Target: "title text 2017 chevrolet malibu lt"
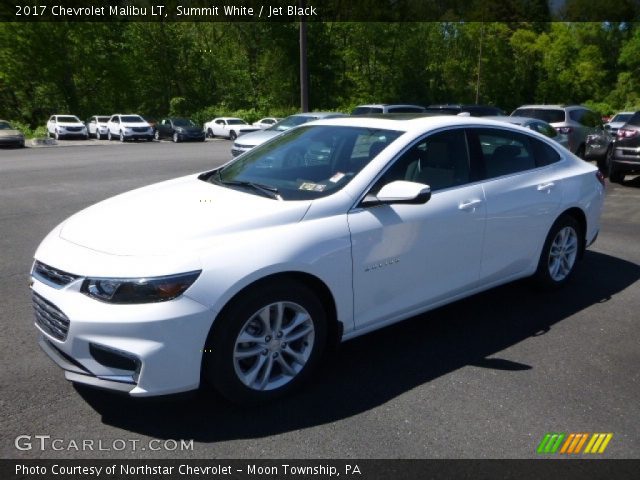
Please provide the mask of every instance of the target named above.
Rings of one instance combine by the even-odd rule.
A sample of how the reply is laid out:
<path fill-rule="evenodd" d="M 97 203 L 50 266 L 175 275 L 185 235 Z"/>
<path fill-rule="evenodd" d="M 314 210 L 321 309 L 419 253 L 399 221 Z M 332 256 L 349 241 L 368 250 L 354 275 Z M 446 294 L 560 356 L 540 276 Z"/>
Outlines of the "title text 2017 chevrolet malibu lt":
<path fill-rule="evenodd" d="M 134 190 L 89 207 L 64 221 L 46 237 L 36 252 L 32 273 L 33 304 L 42 347 L 72 381 L 144 396 L 187 391 L 207 382 L 236 402 L 260 402 L 288 393 L 308 377 L 329 343 L 345 340 L 509 281 L 529 276 L 549 288 L 567 283 L 584 249 L 596 239 L 604 192 L 602 174 L 548 138 L 518 126 L 467 117 L 432 117 L 411 119 L 343 118 L 313 122 L 290 130 L 217 169 Z"/>

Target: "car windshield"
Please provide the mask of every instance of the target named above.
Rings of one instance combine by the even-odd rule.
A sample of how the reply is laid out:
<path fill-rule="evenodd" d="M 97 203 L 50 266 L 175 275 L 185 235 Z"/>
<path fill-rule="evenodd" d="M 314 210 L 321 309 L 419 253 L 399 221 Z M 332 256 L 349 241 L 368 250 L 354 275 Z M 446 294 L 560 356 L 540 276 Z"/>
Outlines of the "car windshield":
<path fill-rule="evenodd" d="M 0 130 L 11 129 L 12 129 L 11 125 L 7 122 L 3 121 L 0 121 Z"/>
<path fill-rule="evenodd" d="M 219 185 L 240 189 L 249 193 L 285 200 L 296 200 L 313 199 L 329 195 L 343 188 L 372 159 L 400 136 L 404 132 L 359 127 L 312 125 L 291 130 L 251 150 L 226 166 L 203 175 L 201 179 Z"/>
<path fill-rule="evenodd" d="M 632 114 L 617 114 L 611 119 L 610 123 L 619 122 L 625 123 L 626 122 L 634 115 Z"/>
<path fill-rule="evenodd" d="M 122 116 L 121 119 L 122 122 L 131 123 L 144 123 L 145 121 L 139 116 L 134 115 L 130 115 L 128 116 Z"/>
<path fill-rule="evenodd" d="M 98 122 L 103 122 L 105 123 L 109 121 L 110 117 L 106 116 L 98 116 L 100 117 L 96 117 Z"/>
<path fill-rule="evenodd" d="M 512 113 L 512 116 L 520 116 L 539 119 L 544 121 L 548 123 L 559 123 L 565 121 L 565 111 L 560 109 L 553 109 L 531 108 L 523 108 L 517 109 Z"/>
<path fill-rule="evenodd" d="M 311 121 L 316 119 L 316 117 L 309 116 L 305 115 L 294 115 L 289 117 L 288 117 L 269 128 L 267 130 L 281 131 L 285 131 L 290 129 L 294 127 Z"/>
<path fill-rule="evenodd" d="M 246 123 L 244 120 L 238 119 L 228 119 L 227 122 L 228 125 L 246 125 Z"/>
<path fill-rule="evenodd" d="M 73 123 L 81 123 L 79 119 L 77 117 L 73 116 L 58 116 L 57 119 L 58 122 Z"/>
<path fill-rule="evenodd" d="M 189 127 L 196 126 L 194 122 L 192 120 L 188 119 L 181 118 L 177 118 L 173 120 L 173 124 L 176 126 L 183 127 Z"/>

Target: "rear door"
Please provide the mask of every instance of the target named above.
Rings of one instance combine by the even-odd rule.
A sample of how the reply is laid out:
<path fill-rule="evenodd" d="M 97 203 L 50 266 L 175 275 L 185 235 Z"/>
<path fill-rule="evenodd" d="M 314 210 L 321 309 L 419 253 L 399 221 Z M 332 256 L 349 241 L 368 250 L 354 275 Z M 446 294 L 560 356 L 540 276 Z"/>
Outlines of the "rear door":
<path fill-rule="evenodd" d="M 557 163 L 561 158 L 557 151 L 543 141 L 523 133 L 495 128 L 476 128 L 468 130 L 472 153 L 482 166 L 484 180 L 482 184 L 486 201 L 486 227 L 480 272 L 480 280 L 484 283 L 503 280 L 519 275 L 537 265 L 539 253 L 550 228 L 558 215 L 562 196 L 562 174 Z"/>

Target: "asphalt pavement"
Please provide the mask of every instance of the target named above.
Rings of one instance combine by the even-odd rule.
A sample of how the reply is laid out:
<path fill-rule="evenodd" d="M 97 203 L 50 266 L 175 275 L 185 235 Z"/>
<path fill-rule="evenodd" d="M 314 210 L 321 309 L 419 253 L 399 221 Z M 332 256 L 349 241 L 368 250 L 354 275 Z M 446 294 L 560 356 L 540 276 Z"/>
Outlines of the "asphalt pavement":
<path fill-rule="evenodd" d="M 535 458 L 537 446 L 547 432 L 613 433 L 603 458 L 640 458 L 640 176 L 622 185 L 608 185 L 601 235 L 580 264 L 572 283 L 560 292 L 539 293 L 523 281 L 500 287 L 343 344 L 325 360 L 312 383 L 299 393 L 272 404 L 250 409 L 235 407 L 213 393 L 158 400 L 137 400 L 72 385 L 38 347 L 28 284 L 32 256 L 39 242 L 53 227 L 73 213 L 100 200 L 137 187 L 210 168 L 230 159 L 230 141 L 209 139 L 204 143 L 174 143 L 61 142 L 60 146 L 0 150 L 0 360 L 0 458 Z M 193 440 L 193 444 L 182 449 L 178 439 Z"/>

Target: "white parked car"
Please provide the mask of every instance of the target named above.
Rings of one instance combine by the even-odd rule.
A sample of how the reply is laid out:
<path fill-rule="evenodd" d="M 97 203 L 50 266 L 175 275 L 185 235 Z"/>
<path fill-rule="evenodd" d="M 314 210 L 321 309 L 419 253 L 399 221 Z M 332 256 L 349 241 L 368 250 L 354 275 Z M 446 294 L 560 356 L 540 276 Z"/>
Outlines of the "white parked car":
<path fill-rule="evenodd" d="M 290 130 L 221 167 L 131 191 L 89 207 L 61 223 L 39 244 L 32 271 L 32 297 L 41 346 L 71 381 L 124 392 L 137 397 L 193 390 L 205 381 L 236 402 L 261 402 L 285 394 L 308 378 L 328 344 L 343 341 L 490 288 L 527 276 L 552 289 L 568 282 L 583 251 L 597 238 L 605 184 L 601 172 L 542 134 L 511 125 L 470 117 L 441 116 L 406 120 L 354 117 L 312 122 Z"/>
<path fill-rule="evenodd" d="M 154 131 L 150 124 L 139 115 L 133 114 L 113 114 L 107 123 L 107 140 L 119 139 L 122 142 L 129 140 L 136 140 L 143 139 L 149 141 L 154 140 Z"/>
<path fill-rule="evenodd" d="M 57 140 L 70 137 L 78 137 L 84 139 L 88 139 L 88 134 L 86 126 L 74 115 L 52 115 L 46 125 L 49 137 L 53 137 Z"/>
<path fill-rule="evenodd" d="M 87 128 L 88 134 L 90 137 L 92 136 L 99 140 L 107 137 L 108 129 L 107 124 L 111 116 L 102 116 L 96 115 L 91 117 L 87 120 L 85 124 Z"/>
<path fill-rule="evenodd" d="M 282 119 L 274 117 L 265 117 L 253 123 L 252 125 L 257 127 L 262 130 L 266 129 L 272 126 Z"/>
<path fill-rule="evenodd" d="M 259 130 L 260 128 L 246 123 L 245 121 L 239 118 L 231 117 L 218 117 L 209 122 L 205 123 L 204 128 L 207 137 L 211 138 L 218 136 L 227 138 L 234 140 L 239 136 L 243 134 Z"/>

